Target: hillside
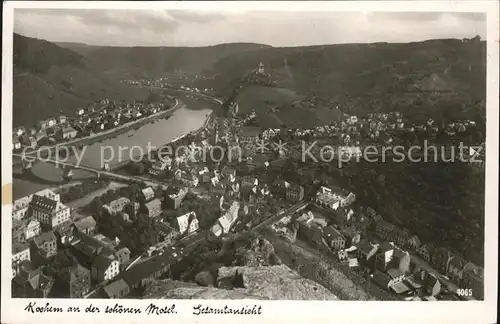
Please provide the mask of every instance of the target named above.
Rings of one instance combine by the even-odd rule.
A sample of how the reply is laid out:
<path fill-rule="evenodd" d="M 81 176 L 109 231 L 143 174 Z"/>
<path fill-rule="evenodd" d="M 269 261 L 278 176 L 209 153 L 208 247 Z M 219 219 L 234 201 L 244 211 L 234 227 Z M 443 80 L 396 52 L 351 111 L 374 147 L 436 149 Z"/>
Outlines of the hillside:
<path fill-rule="evenodd" d="M 231 56 L 236 53 L 245 52 L 270 47 L 266 45 L 250 43 L 231 43 L 205 47 L 101 47 L 87 52 L 86 57 L 106 73 L 115 77 L 123 78 L 128 77 L 153 77 L 164 76 L 170 73 L 181 75 L 185 74 L 195 74 L 203 71 L 212 69 L 215 62 L 225 57 Z M 83 47 L 78 45 L 70 47 L 83 53 Z"/>
<path fill-rule="evenodd" d="M 288 88 L 300 94 L 326 98 L 341 105 L 342 110 L 348 113 L 360 115 L 375 111 L 389 111 L 398 109 L 410 115 L 415 105 L 419 106 L 418 113 L 431 115 L 437 119 L 448 118 L 461 118 L 461 113 L 470 114 L 468 106 L 481 106 L 481 100 L 485 99 L 486 80 L 486 42 L 475 39 L 465 41 L 452 39 L 409 43 L 348 44 L 285 48 L 265 48 L 247 52 L 238 53 L 221 59 L 216 63 L 213 71 L 214 79 L 199 81 L 200 87 L 215 87 L 219 95 L 227 97 L 232 94 L 235 85 L 249 71 L 256 68 L 260 61 L 264 63 L 266 73 L 283 88 Z M 476 117 L 485 118 L 485 108 L 482 112 L 474 111 Z"/>
<path fill-rule="evenodd" d="M 70 42 L 55 42 L 55 44 L 63 48 L 69 49 L 70 50 L 83 56 L 87 56 L 88 55 L 92 52 L 98 49 L 102 48 L 102 46 L 90 45 L 84 43 Z"/>
<path fill-rule="evenodd" d="M 14 54 L 13 59 L 14 70 L 13 83 L 13 117 L 14 125 L 32 126 L 37 121 L 52 116 L 56 116 L 60 114 L 72 115 L 77 108 L 86 106 L 94 100 L 106 98 L 119 100 L 146 99 L 149 90 L 145 89 L 127 87 L 116 82 L 102 78 L 100 71 L 86 58 L 68 49 L 60 47 L 53 43 L 37 39 L 25 37 L 14 33 L 13 50 Z"/>
<path fill-rule="evenodd" d="M 274 265 L 276 266 L 242 267 L 223 267 L 218 270 L 218 279 L 215 287 L 205 287 L 190 283 L 170 280 L 152 281 L 148 283 L 144 296 L 145 299 L 242 299 L 265 300 L 335 300 L 339 299 L 323 286 L 311 280 L 303 278 L 297 273 L 285 265 Z M 231 285 L 235 280 L 236 273 L 242 277 L 242 284 L 235 286 Z"/>
<path fill-rule="evenodd" d="M 288 127 L 313 127 L 319 125 L 324 124 L 326 120 L 337 120 L 340 116 L 339 110 L 333 110 L 324 106 L 313 107 L 308 107 L 298 103 L 307 98 L 303 95 L 300 95 L 294 91 L 286 88 L 276 87 L 268 87 L 256 85 L 251 85 L 241 90 L 233 99 L 239 104 L 239 114 L 246 114 L 255 111 L 258 124 L 265 128 L 271 127 L 276 128 L 285 125 Z"/>

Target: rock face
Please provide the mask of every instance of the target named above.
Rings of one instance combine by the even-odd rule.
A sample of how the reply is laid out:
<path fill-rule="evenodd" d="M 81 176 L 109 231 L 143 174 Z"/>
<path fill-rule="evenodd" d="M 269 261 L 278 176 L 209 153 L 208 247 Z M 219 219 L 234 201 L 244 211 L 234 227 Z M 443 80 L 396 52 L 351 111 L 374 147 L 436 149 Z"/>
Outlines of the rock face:
<path fill-rule="evenodd" d="M 253 242 L 250 250 L 245 252 L 242 261 L 243 265 L 248 267 L 267 266 L 279 265 L 282 263 L 278 256 L 275 254 L 273 245 L 269 241 L 265 239 L 259 238 Z"/>
<path fill-rule="evenodd" d="M 148 284 L 143 298 L 146 299 L 250 299 L 263 300 L 268 299 L 257 295 L 253 295 L 244 289 L 234 289 L 230 290 L 199 286 L 195 284 L 167 279 L 158 281 L 152 280 Z"/>
<path fill-rule="evenodd" d="M 215 281 L 212 275 L 209 271 L 202 271 L 195 276 L 195 279 L 196 283 L 202 286 L 214 286 L 215 282 Z"/>
<path fill-rule="evenodd" d="M 272 300 L 337 300 L 337 297 L 324 287 L 310 280 L 304 278 L 289 268 L 285 265 L 275 265 L 277 266 L 241 267 L 223 267 L 219 269 L 219 272 L 217 284 L 219 288 L 205 287 L 201 287 L 195 284 L 169 280 L 155 281 L 151 281 L 145 291 L 144 298 L 177 299 L 249 299 Z M 239 287 L 245 288 L 234 288 Z"/>

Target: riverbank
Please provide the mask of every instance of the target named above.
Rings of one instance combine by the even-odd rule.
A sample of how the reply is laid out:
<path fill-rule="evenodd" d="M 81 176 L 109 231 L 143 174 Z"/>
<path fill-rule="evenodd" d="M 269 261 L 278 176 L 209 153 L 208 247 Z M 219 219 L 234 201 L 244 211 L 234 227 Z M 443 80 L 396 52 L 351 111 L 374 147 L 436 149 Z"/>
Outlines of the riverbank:
<path fill-rule="evenodd" d="M 66 142 L 58 143 L 54 145 L 50 146 L 43 146 L 44 150 L 52 149 L 58 146 L 76 146 L 91 145 L 98 142 L 116 137 L 129 131 L 132 129 L 136 129 L 141 127 L 158 119 L 166 117 L 168 114 L 172 113 L 183 105 L 177 98 L 174 106 L 166 110 L 158 112 L 140 119 L 123 124 L 116 127 L 96 134 L 92 134 L 86 137 L 82 138 L 74 139 Z M 40 148 L 32 151 L 24 152 L 25 155 L 31 155 L 36 154 L 42 149 Z"/>
<path fill-rule="evenodd" d="M 210 112 L 206 116 L 203 125 L 197 129 L 177 137 L 160 146 L 165 147 L 174 143 L 180 140 L 189 135 L 196 135 L 203 131 L 207 129 L 207 128 L 216 116 L 217 112 L 212 108 Z M 197 95 L 205 100 L 209 100 L 219 105 L 222 105 L 222 101 L 218 99 L 204 94 L 194 93 L 183 90 L 175 90 L 183 93 L 187 93 Z M 126 167 L 132 163 L 132 161 L 128 161 L 122 164 L 114 169 L 116 171 L 123 172 L 129 176 L 129 173 L 126 168 Z M 148 154 L 143 154 L 142 158 L 148 157 Z M 187 105 L 185 109 L 189 109 Z M 191 110 L 197 110 L 196 108 Z"/>

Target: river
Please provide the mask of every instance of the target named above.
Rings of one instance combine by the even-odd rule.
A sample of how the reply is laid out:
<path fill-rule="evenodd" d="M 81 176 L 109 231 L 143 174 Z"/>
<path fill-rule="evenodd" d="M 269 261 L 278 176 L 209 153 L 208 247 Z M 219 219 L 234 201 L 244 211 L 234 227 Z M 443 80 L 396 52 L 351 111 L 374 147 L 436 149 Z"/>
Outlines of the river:
<path fill-rule="evenodd" d="M 181 107 L 175 111 L 169 119 L 160 119 L 155 122 L 144 125 L 138 129 L 118 136 L 114 138 L 104 140 L 86 147 L 80 151 L 81 157 L 80 163 L 85 166 L 97 168 L 101 168 L 106 162 L 111 167 L 119 162 L 128 160 L 132 157 L 147 153 L 148 146 L 154 148 L 158 148 L 176 138 L 198 129 L 203 126 L 208 113 L 210 113 L 211 109 L 189 109 L 185 107 Z M 33 165 L 32 172 L 42 180 L 39 180 L 34 177 L 13 177 L 13 199 L 17 199 L 45 188 L 56 187 L 62 182 L 62 170 L 57 168 L 51 164 L 40 162 Z M 94 176 L 94 174 L 79 170 L 74 170 L 73 180 L 75 181 Z M 77 156 L 70 156 L 67 161 L 77 162 Z"/>

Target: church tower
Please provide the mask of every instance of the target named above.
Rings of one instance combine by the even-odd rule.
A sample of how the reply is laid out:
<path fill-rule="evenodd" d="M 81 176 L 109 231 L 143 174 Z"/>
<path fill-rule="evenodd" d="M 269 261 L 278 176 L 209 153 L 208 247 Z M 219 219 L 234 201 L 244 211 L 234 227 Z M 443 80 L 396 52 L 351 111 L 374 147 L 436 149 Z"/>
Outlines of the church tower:
<path fill-rule="evenodd" d="M 260 62 L 258 67 L 258 71 L 260 74 L 264 74 L 264 64 L 261 62 Z"/>

